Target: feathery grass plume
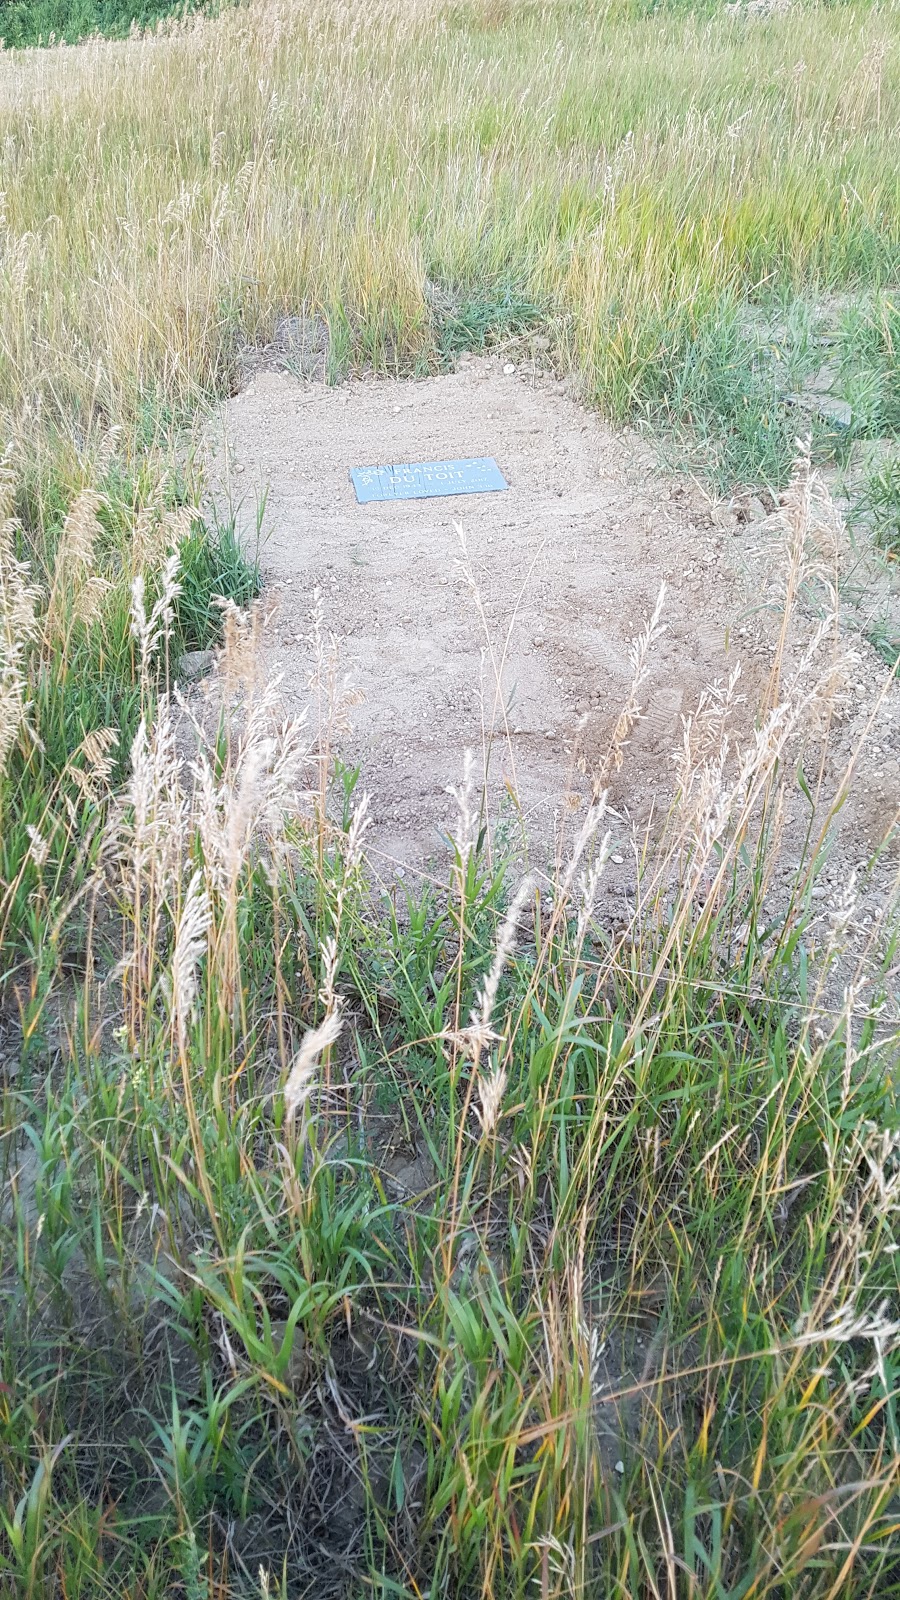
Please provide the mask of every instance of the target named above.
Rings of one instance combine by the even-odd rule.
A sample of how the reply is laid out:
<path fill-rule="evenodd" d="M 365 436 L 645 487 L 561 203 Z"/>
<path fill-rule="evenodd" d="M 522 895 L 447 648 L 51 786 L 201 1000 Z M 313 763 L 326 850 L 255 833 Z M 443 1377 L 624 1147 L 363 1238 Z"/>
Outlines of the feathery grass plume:
<path fill-rule="evenodd" d="M 216 1001 L 226 1012 L 231 1010 L 238 996 L 240 961 L 238 916 L 241 876 L 254 851 L 265 849 L 279 858 L 285 850 L 284 828 L 288 817 L 298 815 L 309 790 L 314 763 L 304 717 L 279 721 L 278 681 L 256 690 L 257 670 L 244 646 L 256 642 L 253 619 L 243 618 L 235 609 L 231 614 L 230 686 L 233 697 L 226 706 L 226 737 L 224 762 L 218 749 L 201 746 L 191 766 L 193 785 L 192 820 L 199 833 L 209 880 L 221 907 L 215 943 Z M 250 688 L 250 698 L 238 717 L 239 687 Z"/>
<path fill-rule="evenodd" d="M 652 615 L 640 633 L 632 642 L 629 653 L 632 675 L 627 698 L 616 722 L 604 760 L 593 776 L 593 789 L 595 797 L 602 790 L 611 772 L 620 770 L 623 762 L 625 745 L 632 730 L 643 714 L 639 696 L 648 674 L 652 649 L 667 628 L 661 619 L 666 596 L 666 585 L 662 582 Z"/>
<path fill-rule="evenodd" d="M 55 558 L 53 586 L 77 583 L 80 577 L 92 568 L 97 544 L 102 536 L 102 528 L 97 514 L 104 498 L 94 489 L 85 488 L 78 492 L 65 518 Z"/>
<path fill-rule="evenodd" d="M 176 927 L 171 976 L 171 989 L 173 1014 L 180 1046 L 184 1048 L 187 1029 L 198 991 L 198 973 L 199 963 L 206 951 L 211 920 L 211 909 L 209 895 L 204 885 L 202 872 L 198 868 L 190 879 Z"/>
<path fill-rule="evenodd" d="M 738 663 L 724 685 L 719 679 L 702 691 L 694 711 L 681 717 L 681 742 L 671 755 L 675 776 L 675 802 L 685 823 L 689 823 L 694 837 L 699 841 L 703 832 L 695 819 L 707 815 L 714 797 L 723 792 L 730 765 L 739 757 L 733 744 L 730 723 L 740 699 L 736 693 L 742 669 Z"/>
<path fill-rule="evenodd" d="M 608 791 L 603 791 L 589 807 L 570 854 L 556 897 L 557 905 L 562 906 L 569 897 L 579 864 L 608 811 Z M 600 853 L 601 859 L 605 861 L 608 853 L 611 836 L 609 830 L 601 843 Z"/>
<path fill-rule="evenodd" d="M 781 625 L 773 659 L 764 707 L 774 706 L 780 694 L 780 684 L 790 634 L 795 621 L 797 599 L 803 594 L 807 596 L 812 610 L 830 615 L 835 641 L 839 641 L 841 565 L 848 546 L 846 526 L 821 475 L 811 465 L 811 442 L 808 437 L 797 441 L 797 451 L 789 483 L 782 495 L 780 507 L 768 522 L 781 530 L 785 559 L 783 567 L 776 567 L 774 581 L 780 584 Z M 835 696 L 839 695 L 846 677 L 846 663 L 838 646 L 827 694 L 822 695 L 823 706 L 829 711 Z M 812 725 L 810 732 L 822 732 L 828 721 L 820 727 Z"/>
<path fill-rule="evenodd" d="M 98 615 L 104 597 L 111 588 L 111 583 L 93 570 L 97 547 L 104 534 L 98 512 L 105 498 L 95 489 L 85 488 L 78 492 L 65 518 L 54 562 L 54 570 L 45 622 L 45 638 L 64 637 L 74 619 L 89 625 Z"/>
<path fill-rule="evenodd" d="M 321 966 L 322 974 L 319 991 L 320 1004 L 329 1012 L 336 1003 L 335 987 L 339 964 L 340 942 L 348 894 L 358 875 L 363 859 L 363 840 L 371 821 L 368 814 L 369 796 L 364 792 L 353 809 L 350 826 L 345 835 L 340 835 L 342 868 L 331 908 L 332 932 L 320 941 Z"/>
<path fill-rule="evenodd" d="M 0 475 L 0 779 L 3 774 L 10 752 L 26 725 L 29 708 L 28 659 L 31 646 L 38 639 L 39 629 L 37 610 L 41 591 L 30 581 L 31 575 L 28 565 L 16 559 L 14 552 L 16 524 L 12 516 L 14 489 L 12 473 L 5 467 Z"/>
<path fill-rule="evenodd" d="M 284 1086 L 284 1098 L 286 1125 L 290 1128 L 297 1113 L 305 1104 L 309 1097 L 316 1077 L 320 1058 L 325 1051 L 335 1043 L 342 1030 L 344 1018 L 336 1008 L 314 1029 L 306 1031 Z"/>
<path fill-rule="evenodd" d="M 478 1075 L 476 1085 L 477 1098 L 476 1111 L 484 1139 L 491 1139 L 499 1122 L 508 1079 L 507 1070 L 498 1064 L 487 1076 L 481 1071 Z"/>
<path fill-rule="evenodd" d="M 164 698 L 160 703 L 155 721 L 149 730 L 142 719 L 130 751 L 131 771 L 124 795 L 124 816 L 113 817 L 113 825 L 126 846 L 135 897 L 140 898 L 140 886 L 151 889 L 156 898 L 167 899 L 178 877 L 188 834 L 188 804 L 182 782 L 183 761 L 178 751 L 176 727 L 168 700 Z"/>
<path fill-rule="evenodd" d="M 28 855 L 35 865 L 39 868 L 44 865 L 49 855 L 50 846 L 49 842 L 34 825 L 28 824 L 26 830 L 30 841 Z"/>
<path fill-rule="evenodd" d="M 312 652 L 312 664 L 309 680 L 315 703 L 316 751 L 319 773 L 318 810 L 320 867 L 324 856 L 328 785 L 332 771 L 334 747 L 339 737 L 348 735 L 352 728 L 351 710 L 363 699 L 361 691 L 353 685 L 350 674 L 340 672 L 340 641 L 335 633 L 325 633 L 324 610 L 320 589 L 316 587 L 313 593 L 312 627 L 308 639 Z"/>
<path fill-rule="evenodd" d="M 458 1037 L 470 1054 L 476 1067 L 484 1049 L 500 1036 L 491 1028 L 493 1014 L 503 970 L 515 946 L 519 924 L 526 902 L 533 888 L 534 879 L 528 874 L 520 883 L 506 913 L 498 933 L 492 963 L 478 993 L 476 1004 L 471 1013 L 469 1026 L 459 1032 Z"/>
<path fill-rule="evenodd" d="M 713 761 L 720 770 L 724 768 L 730 748 L 729 722 L 744 697 L 737 694 L 742 671 L 741 664 L 737 663 L 724 684 L 719 678 L 702 690 L 694 711 L 681 715 L 681 742 L 672 755 L 679 791 L 688 794 L 692 787 L 692 773 L 706 762 Z"/>
<path fill-rule="evenodd" d="M 580 875 L 578 883 L 580 898 L 578 921 L 576 932 L 576 947 L 580 949 L 589 928 L 595 907 L 600 881 L 610 856 L 612 835 L 608 829 L 601 842 L 596 855 L 587 870 Z"/>
<path fill-rule="evenodd" d="M 470 558 L 465 530 L 463 523 L 456 521 L 454 527 L 461 553 L 454 561 L 468 587 L 482 630 L 485 642 L 480 651 L 481 663 L 478 691 L 481 715 L 482 743 L 482 780 L 486 788 L 491 761 L 493 743 L 498 729 L 498 721 L 504 726 L 507 736 L 507 752 L 510 765 L 512 790 L 517 789 L 515 754 L 509 736 L 508 699 L 504 689 L 504 676 L 516 618 L 532 575 L 544 546 L 536 553 L 515 603 L 502 647 L 498 650 L 479 584 Z M 493 684 L 490 707 L 485 692 L 485 669 L 489 661 Z M 490 835 L 485 836 L 490 850 Z"/>
<path fill-rule="evenodd" d="M 130 570 L 134 574 L 141 572 L 155 571 L 163 565 L 165 558 L 190 536 L 197 513 L 195 506 L 179 505 L 170 509 L 163 509 L 173 490 L 173 478 L 170 469 L 163 464 L 152 486 L 149 497 L 137 510 L 132 526 L 128 552 Z"/>
<path fill-rule="evenodd" d="M 344 848 L 344 859 L 347 872 L 355 871 L 362 864 L 363 854 L 363 843 L 365 836 L 372 824 L 373 819 L 369 813 L 370 799 L 368 792 L 363 791 L 353 808 L 350 827 L 347 832 Z"/>
<path fill-rule="evenodd" d="M 781 700 L 769 710 L 761 725 L 757 727 L 742 753 L 736 750 L 732 773 L 728 776 L 729 743 L 724 733 L 718 752 L 691 769 L 688 765 L 691 752 L 678 754 L 679 802 L 697 848 L 698 856 L 702 861 L 729 830 L 746 825 L 753 809 L 792 736 L 802 727 L 809 712 L 827 692 L 832 679 L 833 663 L 827 664 L 822 672 L 811 674 L 829 626 L 825 622 L 816 628 Z"/>
<path fill-rule="evenodd" d="M 269 684 L 252 702 L 243 728 L 231 734 L 225 764 L 221 765 L 214 751 L 200 750 L 191 767 L 195 788 L 195 812 L 207 866 L 218 894 L 228 896 L 248 858 L 255 840 L 277 847 L 287 817 L 297 813 L 308 791 L 313 762 L 305 716 L 280 722 L 273 721 L 278 707 L 277 685 Z"/>
<path fill-rule="evenodd" d="M 786 584 L 795 588 L 816 581 L 823 585 L 829 604 L 834 608 L 837 596 L 837 581 L 841 562 L 849 549 L 846 524 L 821 473 L 811 465 L 811 439 L 797 440 L 797 450 L 788 484 L 780 497 L 779 507 L 766 522 L 782 530 L 786 554 Z"/>
<path fill-rule="evenodd" d="M 140 1032 L 146 1004 L 153 985 L 157 956 L 181 879 L 189 835 L 189 804 L 182 785 L 183 763 L 177 748 L 176 730 L 167 697 L 162 698 L 152 729 L 141 720 L 130 751 L 131 771 L 121 800 L 112 808 L 106 827 L 98 872 L 100 880 L 110 881 L 124 911 L 126 948 L 118 971 L 128 976 L 130 1002 L 129 1021 L 134 1036 Z"/>
<path fill-rule="evenodd" d="M 161 575 L 159 594 L 148 616 L 145 601 L 145 582 L 143 573 L 136 574 L 132 584 L 131 628 L 133 637 L 138 641 L 142 680 L 148 680 L 151 659 L 162 644 L 167 647 L 174 618 L 174 604 L 181 592 L 178 576 L 181 557 L 179 550 L 175 550 L 168 557 Z"/>
<path fill-rule="evenodd" d="M 319 991 L 319 1001 L 327 1010 L 335 999 L 335 984 L 337 975 L 339 956 L 339 944 L 337 935 L 333 932 L 320 941 L 319 951 L 321 960 L 321 979 Z M 339 915 L 340 906 L 335 916 Z"/>
<path fill-rule="evenodd" d="M 262 606 L 255 600 L 247 609 L 241 609 L 231 597 L 216 597 L 213 603 L 221 610 L 223 618 L 222 645 L 218 654 L 217 679 L 222 688 L 226 702 L 236 704 L 238 700 L 253 701 L 261 680 L 261 650 L 262 634 L 265 620 Z"/>
<path fill-rule="evenodd" d="M 96 805 L 110 793 L 110 781 L 114 764 L 114 753 L 119 743 L 119 731 L 113 728 L 101 728 L 90 731 L 67 762 L 64 775 L 72 779 L 85 800 Z M 78 760 L 84 760 L 84 766 L 77 765 Z"/>
<path fill-rule="evenodd" d="M 852 1297 L 847 1303 L 834 1309 L 822 1326 L 803 1328 L 795 1334 L 793 1343 L 796 1348 L 823 1343 L 849 1343 L 855 1341 L 871 1341 L 879 1346 L 882 1354 L 900 1348 L 900 1321 L 891 1318 L 889 1302 L 885 1300 L 872 1310 L 861 1312 Z"/>
<path fill-rule="evenodd" d="M 478 814 L 473 802 L 474 776 L 474 753 L 468 748 L 464 751 L 463 777 L 461 785 L 447 787 L 445 791 L 455 801 L 457 808 L 457 825 L 452 840 L 458 860 L 458 871 L 464 883 L 467 865 L 477 843 Z"/>

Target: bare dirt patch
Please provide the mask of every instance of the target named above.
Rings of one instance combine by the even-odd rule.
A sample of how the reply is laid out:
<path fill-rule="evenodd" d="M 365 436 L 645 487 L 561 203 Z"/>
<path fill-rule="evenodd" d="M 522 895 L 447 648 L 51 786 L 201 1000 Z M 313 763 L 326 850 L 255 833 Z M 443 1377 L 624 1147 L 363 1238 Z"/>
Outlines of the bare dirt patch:
<path fill-rule="evenodd" d="M 441 835 L 455 811 L 446 786 L 458 780 L 467 746 L 486 762 L 490 805 L 508 816 L 512 841 L 523 823 L 538 867 L 547 864 L 588 797 L 631 680 L 630 648 L 666 583 L 665 634 L 656 648 L 642 699 L 644 710 L 612 789 L 622 840 L 672 799 L 672 750 L 702 689 L 741 663 L 744 734 L 750 731 L 769 669 L 779 618 L 765 595 L 769 564 L 757 501 L 722 518 L 698 484 L 663 473 L 651 445 L 631 430 L 614 430 L 577 401 L 567 383 L 505 371 L 496 359 L 469 359 L 452 375 L 413 381 L 352 382 L 330 389 L 278 371 L 261 371 L 221 412 L 211 470 L 213 492 L 240 506 L 239 521 L 252 528 L 257 500 L 267 495 L 262 563 L 271 605 L 269 665 L 283 675 L 284 701 L 295 710 L 308 701 L 310 611 L 316 586 L 322 590 L 327 623 L 342 639 L 342 657 L 365 699 L 356 709 L 345 758 L 361 765 L 373 805 L 376 859 L 421 868 L 442 853 Z M 506 494 L 359 506 L 347 473 L 354 464 L 494 455 L 511 486 Z M 896 694 L 890 690 L 849 807 L 838 876 L 879 841 L 900 800 Z M 853 685 L 829 762 L 835 776 L 888 676 L 873 650 L 857 639 L 859 690 Z M 461 525 L 483 608 L 481 616 L 464 570 L 457 524 Z"/>

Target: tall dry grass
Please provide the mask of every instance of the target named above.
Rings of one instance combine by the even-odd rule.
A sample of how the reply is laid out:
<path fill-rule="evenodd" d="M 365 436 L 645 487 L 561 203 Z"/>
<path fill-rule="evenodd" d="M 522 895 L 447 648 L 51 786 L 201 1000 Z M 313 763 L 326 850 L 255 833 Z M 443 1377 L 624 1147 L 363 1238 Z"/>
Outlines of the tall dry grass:
<path fill-rule="evenodd" d="M 561 3 L 542 6 L 252 5 L 144 39 L 0 58 L 0 138 L 4 154 L 0 265 L 0 413 L 3 435 L 22 441 L 59 436 L 76 459 L 113 426 L 152 438 L 167 420 L 234 382 L 240 345 L 271 338 L 280 313 L 301 310 L 328 320 L 333 370 L 350 362 L 395 371 L 435 357 L 434 283 L 454 302 L 518 296 L 550 319 L 557 360 L 585 374 L 589 388 L 618 413 L 671 391 L 691 340 L 748 296 L 896 282 L 900 231 L 897 179 L 898 45 L 890 7 L 795 8 L 760 23 L 724 14 Z"/>

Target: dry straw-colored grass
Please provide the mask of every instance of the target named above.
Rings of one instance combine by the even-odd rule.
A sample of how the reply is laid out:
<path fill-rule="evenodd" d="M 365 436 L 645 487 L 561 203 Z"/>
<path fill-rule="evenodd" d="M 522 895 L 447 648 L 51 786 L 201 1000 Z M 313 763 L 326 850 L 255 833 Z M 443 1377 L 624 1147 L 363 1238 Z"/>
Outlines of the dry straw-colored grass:
<path fill-rule="evenodd" d="M 164 417 L 232 381 L 238 345 L 271 337 L 279 313 L 300 308 L 331 319 L 333 358 L 402 367 L 430 348 L 433 326 L 426 285 L 511 284 L 557 316 L 558 358 L 581 368 L 607 401 L 623 409 L 664 339 L 660 325 L 697 324 L 710 302 L 763 285 L 889 281 L 897 270 L 900 224 L 896 169 L 899 47 L 891 9 L 799 7 L 763 23 L 683 12 L 635 16 L 622 7 L 559 2 L 548 6 L 253 4 L 144 39 L 0 57 L 0 144 L 4 152 L 0 236 L 0 432 L 30 442 L 58 428 L 76 454 L 114 425 L 153 433 Z"/>

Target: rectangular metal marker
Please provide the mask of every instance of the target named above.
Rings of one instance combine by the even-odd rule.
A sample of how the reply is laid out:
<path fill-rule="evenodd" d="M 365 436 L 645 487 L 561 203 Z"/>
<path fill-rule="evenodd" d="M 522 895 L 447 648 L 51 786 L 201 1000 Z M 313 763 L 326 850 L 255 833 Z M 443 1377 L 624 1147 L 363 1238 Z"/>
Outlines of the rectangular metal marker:
<path fill-rule="evenodd" d="M 350 475 L 359 504 L 378 502 L 503 491 L 509 488 L 494 458 L 484 457 L 432 462 L 374 466 L 350 469 Z"/>

